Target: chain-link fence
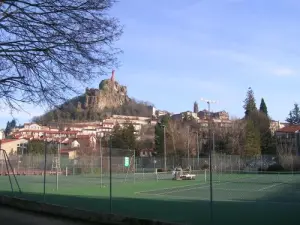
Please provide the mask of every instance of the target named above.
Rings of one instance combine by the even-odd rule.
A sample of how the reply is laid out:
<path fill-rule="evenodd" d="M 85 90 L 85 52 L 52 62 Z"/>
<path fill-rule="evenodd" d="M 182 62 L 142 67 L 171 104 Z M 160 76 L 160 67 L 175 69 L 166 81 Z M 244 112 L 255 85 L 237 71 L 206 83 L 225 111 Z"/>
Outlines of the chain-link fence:
<path fill-rule="evenodd" d="M 26 155 L 12 155 L 8 157 L 12 169 L 7 170 L 5 160 L 0 161 L 0 180 L 0 192 L 7 194 L 14 188 L 13 195 L 20 196 L 16 193 L 17 189 L 13 179 L 8 180 L 6 175 L 15 175 L 22 191 L 22 196 L 31 199 L 80 208 L 105 212 L 111 212 L 110 208 L 116 213 L 186 223 L 188 219 L 192 225 L 209 223 L 210 207 L 214 213 L 214 218 L 222 218 L 219 224 L 243 218 L 248 215 L 251 202 L 251 210 L 255 211 L 259 203 L 269 204 L 264 210 L 268 216 L 281 215 L 292 219 L 294 203 L 300 199 L 298 192 L 300 181 L 299 165 L 300 157 L 295 155 L 267 155 L 252 157 L 214 153 L 210 156 L 202 157 L 179 158 L 170 155 L 166 159 L 167 171 L 164 171 L 165 157 L 142 157 L 129 149 L 107 149 L 103 148 L 102 151 L 92 152 L 87 155 L 68 154 Z M 197 181 L 174 181 L 174 170 L 177 166 L 182 168 L 184 174 L 195 175 Z M 252 211 L 251 224 L 258 221 L 270 224 L 279 220 L 276 216 L 271 218 L 270 223 L 264 221 L 265 216 L 256 220 Z M 197 217 L 199 208 L 203 214 L 202 218 Z M 280 204 L 284 205 L 289 212 L 284 211 Z M 274 211 L 282 212 L 274 215 Z M 183 219 L 182 214 L 187 215 Z M 169 211 L 173 212 L 171 217 Z"/>
<path fill-rule="evenodd" d="M 141 157 L 135 154 L 135 152 L 127 149 L 122 149 L 118 152 L 122 152 L 121 156 L 110 156 L 106 154 L 102 155 L 100 154 L 71 157 L 63 155 L 58 156 L 56 155 L 24 155 L 20 156 L 14 155 L 9 158 L 14 173 L 18 175 L 41 175 L 44 173 L 51 175 L 58 173 L 67 176 L 108 176 L 111 168 L 113 176 L 120 175 L 131 177 L 135 174 L 139 176 L 145 177 L 150 174 L 157 173 L 166 173 L 171 174 L 173 169 L 179 166 L 185 169 L 190 168 L 192 171 L 209 170 L 209 157 L 191 158 L 182 158 L 179 160 L 171 156 L 167 157 L 167 171 L 164 171 L 164 157 Z M 300 156 L 286 156 L 266 155 L 254 157 L 245 157 L 237 155 L 218 154 L 212 154 L 212 171 L 222 173 L 248 171 L 268 171 L 276 170 L 295 171 L 299 170 L 300 160 Z M 0 163 L 0 174 L 5 174 L 6 169 L 3 159 Z M 46 167 L 44 166 L 46 161 Z"/>

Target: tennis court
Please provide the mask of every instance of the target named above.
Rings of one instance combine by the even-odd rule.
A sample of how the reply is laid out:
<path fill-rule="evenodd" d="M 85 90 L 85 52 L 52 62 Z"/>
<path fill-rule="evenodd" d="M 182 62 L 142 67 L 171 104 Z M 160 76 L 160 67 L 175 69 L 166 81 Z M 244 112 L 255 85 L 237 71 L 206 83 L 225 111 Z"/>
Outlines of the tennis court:
<path fill-rule="evenodd" d="M 191 181 L 172 181 L 171 173 L 127 174 L 113 174 L 112 181 L 112 195 L 113 213 L 143 218 L 148 218 L 194 225 L 205 224 L 210 224 L 211 211 L 214 224 L 222 224 L 226 223 L 237 224 L 251 224 L 255 223 L 262 224 L 298 224 L 298 209 L 300 205 L 300 174 L 294 173 L 245 173 L 237 172 L 212 174 L 213 200 L 211 205 L 210 198 L 210 175 L 202 171 L 195 172 L 198 178 Z M 90 210 L 109 212 L 110 206 L 109 177 L 105 175 L 101 177 L 94 175 L 92 176 L 59 176 L 59 189 L 56 191 L 56 176 L 50 176 L 46 177 L 46 195 L 44 200 L 43 191 L 43 176 L 21 176 L 17 177 L 23 193 L 14 195 L 36 200 Z M 0 191 L 5 194 L 11 194 L 8 177 L 0 177 Z"/>

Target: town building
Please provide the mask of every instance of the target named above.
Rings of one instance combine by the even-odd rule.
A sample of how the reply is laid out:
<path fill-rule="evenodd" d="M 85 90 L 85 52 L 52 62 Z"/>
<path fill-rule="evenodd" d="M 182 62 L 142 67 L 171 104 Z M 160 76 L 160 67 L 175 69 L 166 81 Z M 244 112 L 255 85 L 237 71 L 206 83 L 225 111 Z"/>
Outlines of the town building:
<path fill-rule="evenodd" d="M 2 150 L 5 150 L 8 155 L 11 155 L 22 154 L 22 152 L 26 151 L 27 147 L 28 140 L 24 139 L 3 139 L 1 140 L 0 141 L 0 146 Z M 4 158 L 4 156 L 3 151 L 0 151 L 0 160 L 3 160 Z"/>

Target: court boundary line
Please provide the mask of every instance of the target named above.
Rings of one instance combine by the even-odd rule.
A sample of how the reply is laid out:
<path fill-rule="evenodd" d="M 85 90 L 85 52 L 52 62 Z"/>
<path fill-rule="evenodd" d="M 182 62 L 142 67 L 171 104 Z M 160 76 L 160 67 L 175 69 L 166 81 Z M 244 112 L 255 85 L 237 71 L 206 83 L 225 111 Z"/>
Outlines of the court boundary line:
<path fill-rule="evenodd" d="M 207 186 L 208 182 L 203 183 L 191 185 L 185 185 L 174 187 L 165 188 L 153 189 L 142 191 L 134 192 L 134 194 L 140 194 L 145 195 L 143 194 L 150 195 L 166 195 L 169 193 L 173 193 L 177 192 L 186 191 L 197 189 L 201 189 L 205 187 L 210 187 L 210 185 Z M 216 185 L 219 185 L 224 184 L 232 182 L 230 181 L 224 182 L 218 184 L 219 181 L 214 181 L 216 182 L 212 182 Z M 159 191 L 163 191 L 165 190 L 171 190 L 162 193 L 154 194 L 148 193 L 151 192 Z M 194 187 L 189 189 L 179 190 L 172 190 L 178 188 L 183 188 L 185 187 Z M 247 179 L 245 177 L 241 178 L 234 179 L 231 181 L 235 180 L 238 180 Z M 252 177 L 254 178 L 247 178 L 250 179 L 257 179 L 257 177 Z M 192 186 L 197 186 L 195 187 Z"/>
<path fill-rule="evenodd" d="M 252 200 L 244 200 L 232 199 L 234 200 L 228 199 L 213 199 L 213 202 L 229 202 L 236 203 L 234 202 L 246 203 L 271 204 L 278 205 L 276 204 L 291 206 L 300 206 L 300 202 L 284 202 L 276 201 Z M 181 196 L 176 195 L 174 196 L 169 195 L 151 194 L 144 194 L 146 195 L 153 196 L 157 196 L 161 197 L 168 198 L 168 200 L 182 200 L 191 201 L 189 200 L 198 201 L 208 201 L 211 199 L 209 198 L 202 197 L 199 199 L 195 199 L 195 197 Z"/>
<path fill-rule="evenodd" d="M 264 191 L 268 189 L 271 189 L 278 186 L 286 184 L 284 183 L 274 183 L 276 184 L 269 185 L 265 187 L 259 189 L 256 191 L 262 192 L 260 191 Z M 291 179 L 287 180 L 287 182 L 289 182 L 293 180 L 294 179 Z"/>

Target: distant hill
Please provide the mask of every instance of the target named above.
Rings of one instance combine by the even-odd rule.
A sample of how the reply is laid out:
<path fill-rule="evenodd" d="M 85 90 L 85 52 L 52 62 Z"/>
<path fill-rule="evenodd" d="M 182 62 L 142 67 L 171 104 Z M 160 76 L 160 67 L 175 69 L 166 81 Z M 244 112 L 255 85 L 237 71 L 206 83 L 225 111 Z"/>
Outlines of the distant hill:
<path fill-rule="evenodd" d="M 40 116 L 32 118 L 32 121 L 42 124 L 47 124 L 51 122 L 56 122 L 61 120 L 66 121 L 78 121 L 76 122 L 87 121 L 102 120 L 114 114 L 133 116 L 141 116 L 150 117 L 152 114 L 152 108 L 153 104 L 146 102 L 136 100 L 127 96 L 127 87 L 121 85 L 114 80 L 114 72 L 110 79 L 102 80 L 99 85 L 99 89 L 89 89 L 87 88 L 85 93 L 72 99 L 71 99 L 55 109 L 51 110 Z"/>

